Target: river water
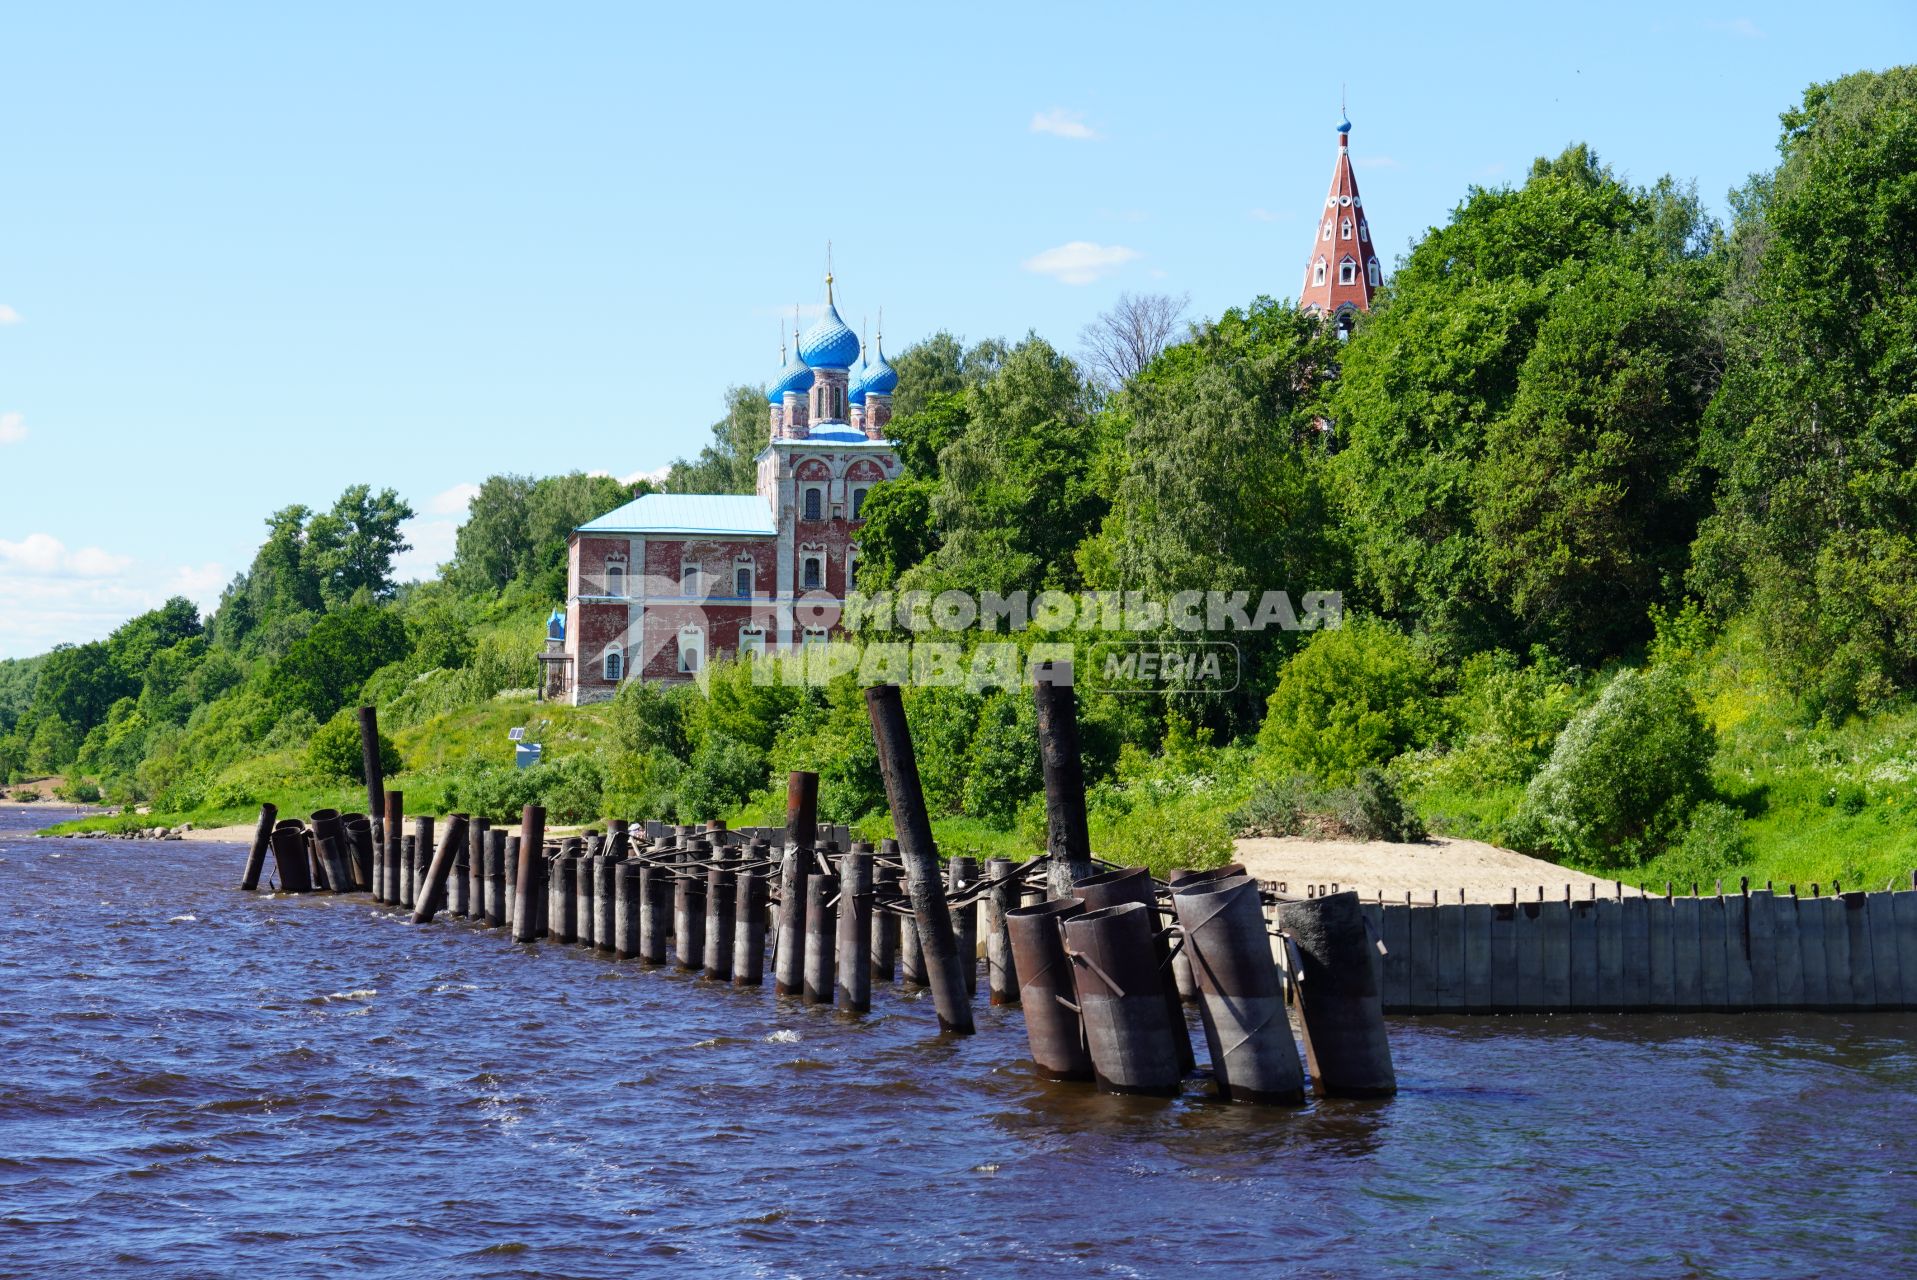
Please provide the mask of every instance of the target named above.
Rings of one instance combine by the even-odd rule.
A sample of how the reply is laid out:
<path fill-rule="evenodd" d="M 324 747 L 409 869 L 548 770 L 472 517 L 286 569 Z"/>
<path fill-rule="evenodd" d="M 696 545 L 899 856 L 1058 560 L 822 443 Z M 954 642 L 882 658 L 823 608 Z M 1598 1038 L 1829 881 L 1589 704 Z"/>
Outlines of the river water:
<path fill-rule="evenodd" d="M 562 947 L 521 947 L 460 921 L 418 928 L 362 899 L 260 897 L 236 891 L 243 847 L 21 838 L 59 815 L 40 805 L 0 811 L 0 1276 L 697 1276 L 1050 1277 L 1112 1276 L 1754 1276 L 1917 1273 L 1917 1239 L 1905 1208 L 1917 1190 L 1917 1019 L 1908 1015 L 1402 1018 L 1390 1025 L 1402 1092 L 1390 1102 L 1317 1102 L 1300 1111 L 1113 1098 L 1031 1076 L 1019 1014 L 979 1007 L 980 1035 L 941 1039 L 929 1001 L 880 986 L 873 1016 L 858 1020 Z"/>

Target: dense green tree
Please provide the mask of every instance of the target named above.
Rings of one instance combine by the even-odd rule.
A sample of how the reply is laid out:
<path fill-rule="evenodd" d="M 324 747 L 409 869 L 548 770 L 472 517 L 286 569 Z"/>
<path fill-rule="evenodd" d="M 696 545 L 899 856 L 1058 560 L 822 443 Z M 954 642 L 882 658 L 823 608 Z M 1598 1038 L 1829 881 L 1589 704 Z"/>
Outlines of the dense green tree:
<path fill-rule="evenodd" d="M 968 348 L 950 332 L 941 330 L 889 358 L 900 378 L 893 400 L 894 414 L 900 418 L 918 415 L 929 407 L 936 396 L 955 396 L 994 376 L 1010 350 L 1001 339 L 985 339 Z"/>
<path fill-rule="evenodd" d="M 673 493 L 752 493 L 756 485 L 756 458 L 770 440 L 768 403 L 762 390 L 748 385 L 729 388 L 726 399 L 727 412 L 711 429 L 712 440 L 693 460 L 677 459 L 666 476 L 662 488 Z"/>
<path fill-rule="evenodd" d="M 1347 348 L 1330 403 L 1340 442 L 1338 491 L 1362 589 L 1372 601 L 1435 636 L 1453 652 L 1542 642 L 1579 659 L 1598 658 L 1648 634 L 1647 606 L 1672 591 L 1699 507 L 1700 478 L 1689 464 L 1715 367 L 1707 306 L 1717 286 L 1716 234 L 1691 193 L 1666 180 L 1650 188 L 1630 188 L 1582 145 L 1536 164 L 1522 188 L 1472 191 L 1448 222 L 1419 241 Z"/>
<path fill-rule="evenodd" d="M 390 487 L 375 494 L 362 483 L 344 491 L 329 512 L 312 517 L 307 530 L 307 557 L 327 608 L 339 608 L 363 592 L 374 601 L 388 598 L 393 594 L 392 561 L 399 554 L 411 548 L 401 535 L 401 525 L 416 513 Z"/>
<path fill-rule="evenodd" d="M 1103 515 L 1107 500 L 1091 484 L 1095 431 L 1091 414 L 1095 397 L 1072 362 L 1034 335 L 1011 351 L 995 374 L 968 391 L 969 425 L 940 455 L 941 484 L 932 497 L 933 519 L 943 538 L 939 550 L 912 585 L 949 585 L 1002 592 L 1077 587 L 1080 578 L 1072 553 L 1084 532 Z"/>
<path fill-rule="evenodd" d="M 1163 605 L 1181 591 L 1248 592 L 1254 608 L 1263 590 L 1286 590 L 1296 607 L 1307 592 L 1341 589 L 1346 579 L 1325 493 L 1323 448 L 1317 415 L 1321 387 L 1337 348 L 1328 326 L 1286 304 L 1263 297 L 1244 310 L 1234 309 L 1158 359 L 1108 405 L 1105 445 L 1114 487 L 1113 505 L 1098 534 L 1080 547 L 1077 558 L 1090 586 L 1138 593 Z M 1233 696 L 1204 710 L 1214 727 L 1233 735 L 1255 725 L 1289 634 L 1275 626 L 1265 631 L 1217 637 L 1237 644 L 1246 669 Z"/>
<path fill-rule="evenodd" d="M 407 656 L 405 623 L 392 611 L 370 606 L 352 606 L 324 615 L 306 636 L 294 644 L 272 670 L 270 695 L 279 715 L 301 709 L 322 724 L 355 697 L 361 685 L 377 669 Z"/>
<path fill-rule="evenodd" d="M 144 680 L 148 665 L 156 654 L 204 632 L 196 606 L 184 597 L 169 598 L 160 608 L 137 616 L 117 628 L 108 638 L 107 647 L 112 660 L 122 673 L 135 682 Z"/>
<path fill-rule="evenodd" d="M 893 589 L 901 574 L 923 562 L 938 544 L 932 516 L 932 502 L 938 482 L 909 475 L 875 486 L 862 507 L 864 524 L 858 535 L 858 590 L 867 594 Z"/>
<path fill-rule="evenodd" d="M 59 645 L 46 656 L 39 679 L 34 706 L 34 718 L 58 718 L 81 736 L 105 720 L 108 709 L 120 698 L 138 694 L 139 680 L 127 675 L 112 660 L 110 647 L 102 641 L 79 645 Z"/>
<path fill-rule="evenodd" d="M 577 472 L 538 480 L 527 501 L 527 534 L 531 549 L 531 559 L 520 579 L 538 599 L 563 600 L 566 594 L 567 552 L 570 535 L 577 527 L 630 501 L 638 492 L 649 491 L 649 487 L 630 486 L 608 476 Z"/>
<path fill-rule="evenodd" d="M 505 474 L 487 477 L 469 503 L 466 518 L 457 531 L 455 557 L 451 570 L 450 579 L 466 592 L 500 591 L 530 566 L 533 546 L 526 513 L 535 482 L 529 476 Z"/>
<path fill-rule="evenodd" d="M 1813 85 L 1782 119 L 1781 165 L 1735 195 L 1728 371 L 1710 416 L 1706 455 L 1724 472 L 1714 513 L 1700 537 L 1692 584 L 1724 613 L 1753 596 L 1788 674 L 1832 716 L 1917 686 L 1917 422 L 1917 126 L 1917 68 L 1901 67 Z"/>

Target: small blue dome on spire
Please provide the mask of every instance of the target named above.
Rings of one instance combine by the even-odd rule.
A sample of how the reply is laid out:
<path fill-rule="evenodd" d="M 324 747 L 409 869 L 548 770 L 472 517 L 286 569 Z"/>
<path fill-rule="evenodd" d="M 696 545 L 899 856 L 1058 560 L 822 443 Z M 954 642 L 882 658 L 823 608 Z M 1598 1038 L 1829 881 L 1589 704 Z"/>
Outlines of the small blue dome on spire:
<path fill-rule="evenodd" d="M 793 356 L 767 390 L 768 403 L 775 405 L 782 404 L 785 393 L 791 391 L 804 395 L 811 389 L 814 379 L 813 371 L 798 354 L 798 336 L 795 324 Z"/>
<path fill-rule="evenodd" d="M 897 372 L 884 357 L 882 349 L 882 332 L 875 341 L 873 352 L 876 361 L 869 360 L 866 372 L 861 381 L 861 390 L 863 394 L 891 395 L 895 390 L 899 380 Z"/>
<path fill-rule="evenodd" d="M 548 638 L 554 640 L 564 640 L 566 633 L 566 615 L 562 609 L 555 607 L 547 622 Z"/>
<path fill-rule="evenodd" d="M 818 321 L 800 340 L 798 353 L 805 363 L 813 369 L 847 370 L 859 356 L 860 344 L 857 335 L 840 319 L 832 295 L 833 276 L 827 272 L 827 299 L 823 313 Z"/>
<path fill-rule="evenodd" d="M 1336 131 L 1341 134 L 1348 134 L 1352 127 L 1348 114 L 1341 110 L 1342 122 L 1337 126 Z"/>

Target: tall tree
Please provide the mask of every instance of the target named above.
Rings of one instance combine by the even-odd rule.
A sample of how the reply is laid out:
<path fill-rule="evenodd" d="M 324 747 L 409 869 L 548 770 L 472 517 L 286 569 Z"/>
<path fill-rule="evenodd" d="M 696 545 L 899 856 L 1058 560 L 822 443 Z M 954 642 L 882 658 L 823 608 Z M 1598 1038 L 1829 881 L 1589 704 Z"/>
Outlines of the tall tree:
<path fill-rule="evenodd" d="M 466 520 L 457 530 L 455 558 L 449 575 L 460 588 L 471 593 L 500 591 L 529 566 L 533 549 L 527 514 L 534 483 L 530 476 L 506 474 L 487 477 L 469 503 Z"/>
<path fill-rule="evenodd" d="M 676 459 L 662 484 L 665 491 L 677 493 L 752 493 L 756 485 L 756 458 L 769 440 L 768 405 L 762 390 L 748 386 L 734 386 L 727 391 L 727 413 L 711 427 L 712 440 L 694 460 Z"/>
<path fill-rule="evenodd" d="M 396 555 L 410 549 L 399 527 L 416 512 L 389 487 L 374 495 L 369 486 L 360 483 L 345 490 L 328 513 L 312 518 L 307 532 L 312 571 L 319 583 L 322 597 L 329 609 L 341 607 L 363 591 L 374 600 L 387 599 L 393 594 L 392 563 Z"/>
<path fill-rule="evenodd" d="M 1835 717 L 1917 684 L 1917 438 L 1917 183 L 1917 68 L 1900 67 L 1814 85 L 1782 119 L 1781 165 L 1737 194 L 1733 242 L 1728 372 L 1710 415 L 1707 450 L 1724 472 L 1714 513 L 1700 536 L 1692 584 L 1723 609 L 1751 593 L 1776 653 L 1799 685 Z"/>
<path fill-rule="evenodd" d="M 1646 608 L 1674 590 L 1698 511 L 1700 478 L 1688 464 L 1714 380 L 1708 305 L 1717 288 L 1716 230 L 1700 213 L 1695 196 L 1666 181 L 1647 189 L 1626 186 L 1582 144 L 1536 164 L 1522 188 L 1472 191 L 1447 222 L 1420 240 L 1346 348 L 1330 406 L 1343 451 L 1336 462 L 1342 511 L 1354 545 L 1358 582 L 1372 602 L 1416 625 L 1453 652 L 1541 643 L 1581 660 L 1596 660 L 1649 633 Z"/>
<path fill-rule="evenodd" d="M 1142 294 L 1121 293 L 1111 308 L 1081 329 L 1080 340 L 1085 352 L 1085 365 L 1109 390 L 1121 387 L 1151 364 L 1169 345 L 1190 302 L 1190 295 Z"/>

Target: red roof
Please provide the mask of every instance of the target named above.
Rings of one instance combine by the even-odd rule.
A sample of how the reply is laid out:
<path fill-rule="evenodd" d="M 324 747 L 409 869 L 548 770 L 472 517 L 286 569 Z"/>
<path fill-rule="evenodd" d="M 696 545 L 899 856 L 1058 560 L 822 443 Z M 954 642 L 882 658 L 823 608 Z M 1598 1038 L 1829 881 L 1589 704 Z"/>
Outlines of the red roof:
<path fill-rule="evenodd" d="M 1347 308 L 1367 312 L 1383 271 L 1368 226 L 1355 174 L 1348 153 L 1348 124 L 1338 132 L 1338 148 L 1329 191 L 1314 230 L 1314 239 L 1305 264 L 1299 306 L 1329 316 Z"/>

